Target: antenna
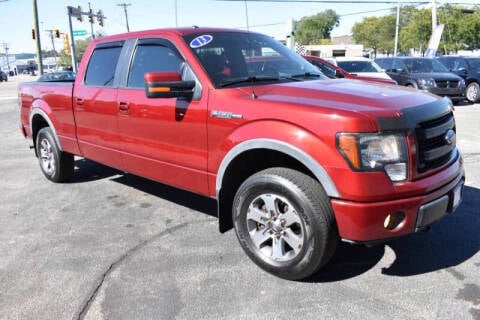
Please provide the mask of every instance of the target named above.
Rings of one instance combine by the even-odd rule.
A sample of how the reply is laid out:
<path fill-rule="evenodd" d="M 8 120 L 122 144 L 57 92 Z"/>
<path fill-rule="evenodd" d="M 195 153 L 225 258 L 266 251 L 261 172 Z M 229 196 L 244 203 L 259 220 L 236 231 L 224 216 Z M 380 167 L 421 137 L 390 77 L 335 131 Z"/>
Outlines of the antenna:
<path fill-rule="evenodd" d="M 248 10 L 247 0 L 244 0 L 245 13 L 246 21 L 246 26 L 248 31 L 250 31 L 249 26 Z"/>
<path fill-rule="evenodd" d="M 250 37 L 249 21 L 248 16 L 248 9 L 247 0 L 244 0 L 245 11 L 246 23 L 248 34 L 249 39 Z M 255 76 L 251 76 L 251 88 L 252 92 L 251 97 L 253 99 L 257 99 L 258 97 L 255 92 L 253 83 L 254 79 Z"/>

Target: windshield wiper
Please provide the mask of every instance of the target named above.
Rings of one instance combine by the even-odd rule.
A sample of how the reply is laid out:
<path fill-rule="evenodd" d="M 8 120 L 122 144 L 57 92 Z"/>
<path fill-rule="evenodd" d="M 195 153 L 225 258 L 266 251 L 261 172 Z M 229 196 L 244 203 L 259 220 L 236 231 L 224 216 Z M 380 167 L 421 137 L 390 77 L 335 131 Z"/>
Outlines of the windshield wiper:
<path fill-rule="evenodd" d="M 300 78 L 306 79 L 312 77 L 317 78 L 321 78 L 322 76 L 321 74 L 315 73 L 306 72 L 301 74 L 290 75 L 284 78 L 297 81 L 301 81 L 302 79 Z"/>
<path fill-rule="evenodd" d="M 234 79 L 229 81 L 225 81 L 221 83 L 220 82 L 220 87 L 225 87 L 237 84 L 246 83 L 256 83 L 264 81 L 276 81 L 280 80 L 280 78 L 276 76 L 246 76 L 248 77 L 243 77 Z"/>

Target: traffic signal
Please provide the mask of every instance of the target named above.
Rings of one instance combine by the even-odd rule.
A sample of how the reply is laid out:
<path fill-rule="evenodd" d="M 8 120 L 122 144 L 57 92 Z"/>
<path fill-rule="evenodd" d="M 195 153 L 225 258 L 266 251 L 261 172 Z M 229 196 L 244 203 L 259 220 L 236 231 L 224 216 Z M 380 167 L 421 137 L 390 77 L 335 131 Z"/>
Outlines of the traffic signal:
<path fill-rule="evenodd" d="M 89 10 L 88 18 L 90 23 L 92 24 L 96 21 L 94 21 L 94 16 L 93 11 L 94 10 L 90 9 Z"/>
<path fill-rule="evenodd" d="M 70 45 L 69 38 L 68 34 L 64 34 L 64 38 L 63 40 L 64 44 L 64 48 L 67 54 L 71 54 L 71 50 Z"/>
<path fill-rule="evenodd" d="M 83 18 L 81 6 L 78 6 L 77 10 L 78 10 L 77 20 L 80 20 L 78 21 L 83 22 Z"/>
<path fill-rule="evenodd" d="M 32 28 L 31 31 L 31 35 L 32 39 L 36 39 L 36 33 L 34 28 Z"/>
<path fill-rule="evenodd" d="M 56 38 L 60 38 L 60 32 L 58 28 L 54 30 L 55 32 L 55 36 Z"/>
<path fill-rule="evenodd" d="M 103 27 L 104 25 L 104 18 L 102 10 L 99 10 L 97 13 L 97 18 L 100 26 Z"/>

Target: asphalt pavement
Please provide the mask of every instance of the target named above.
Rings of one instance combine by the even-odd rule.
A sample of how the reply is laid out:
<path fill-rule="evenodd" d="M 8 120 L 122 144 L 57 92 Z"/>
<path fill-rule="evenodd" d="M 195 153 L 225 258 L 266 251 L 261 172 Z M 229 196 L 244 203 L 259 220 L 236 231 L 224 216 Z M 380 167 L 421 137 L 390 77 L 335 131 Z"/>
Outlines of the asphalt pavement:
<path fill-rule="evenodd" d="M 332 261 L 320 272 L 307 280 L 298 282 L 283 280 L 262 271 L 243 253 L 233 231 L 220 235 L 215 215 L 216 203 L 212 200 L 115 170 L 78 157 L 73 181 L 65 184 L 53 184 L 43 177 L 34 154 L 19 131 L 19 116 L 15 88 L 19 80 L 30 80 L 31 76 L 21 76 L 0 84 L 0 319 L 403 319 L 480 319 L 480 105 L 464 104 L 456 107 L 457 142 L 463 154 L 467 177 L 463 203 L 455 213 L 434 224 L 430 232 L 411 235 L 388 244 L 369 248 L 342 243 Z"/>

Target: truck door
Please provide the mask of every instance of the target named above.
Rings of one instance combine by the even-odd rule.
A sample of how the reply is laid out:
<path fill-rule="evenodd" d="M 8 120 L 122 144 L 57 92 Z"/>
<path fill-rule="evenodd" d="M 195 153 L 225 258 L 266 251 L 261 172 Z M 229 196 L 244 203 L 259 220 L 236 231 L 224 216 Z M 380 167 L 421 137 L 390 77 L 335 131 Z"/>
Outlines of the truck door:
<path fill-rule="evenodd" d="M 84 157 L 118 168 L 122 168 L 122 163 L 120 154 L 117 121 L 118 115 L 117 98 L 117 81 L 116 73 L 117 65 L 123 46 L 123 41 L 107 43 L 100 43 L 94 48 L 85 71 L 83 79 L 77 79 L 73 96 L 73 105 L 77 130 L 77 136 L 80 150 Z"/>
<path fill-rule="evenodd" d="M 202 95 L 201 86 L 191 70 L 172 43 L 164 39 L 139 39 L 134 49 L 124 86 L 119 90 L 117 98 L 119 132 L 122 146 L 124 163 L 127 171 L 195 192 L 208 194 L 207 177 L 207 134 L 206 130 L 207 104 L 206 94 Z M 153 71 L 172 71 L 181 73 L 183 80 L 193 80 L 197 81 L 196 93 L 191 101 L 174 98 L 147 98 L 145 92 L 144 74 Z"/>

